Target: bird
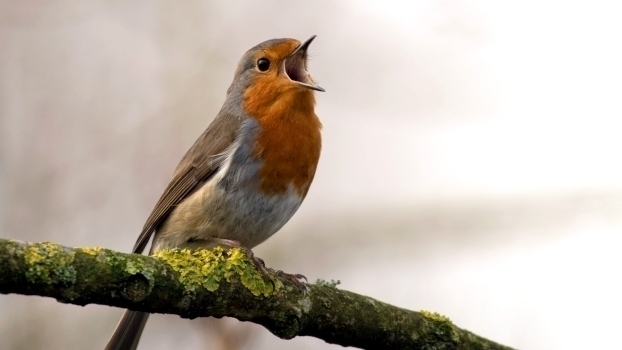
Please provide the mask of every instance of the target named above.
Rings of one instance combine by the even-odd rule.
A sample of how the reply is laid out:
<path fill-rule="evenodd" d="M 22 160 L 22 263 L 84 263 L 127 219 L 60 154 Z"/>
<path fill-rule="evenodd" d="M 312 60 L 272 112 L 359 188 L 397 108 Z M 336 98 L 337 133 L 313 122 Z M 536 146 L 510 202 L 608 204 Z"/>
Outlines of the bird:
<path fill-rule="evenodd" d="M 148 218 L 133 248 L 132 253 L 142 253 L 153 236 L 149 254 L 171 248 L 189 248 L 238 247 L 244 249 L 260 271 L 266 274 L 264 261 L 253 255 L 251 249 L 263 242 L 284 226 L 299 208 L 306 196 L 315 175 L 321 152 L 321 123 L 315 112 L 315 91 L 326 91 L 313 80 L 307 69 L 308 49 L 316 35 L 303 42 L 289 38 L 267 40 L 246 51 L 240 60 L 220 111 L 179 162 L 168 184 Z M 149 314 L 144 312 L 126 310 L 106 346 L 106 350 L 136 350 Z M 304 290 L 303 275 L 277 271 L 277 276 L 291 281 Z"/>

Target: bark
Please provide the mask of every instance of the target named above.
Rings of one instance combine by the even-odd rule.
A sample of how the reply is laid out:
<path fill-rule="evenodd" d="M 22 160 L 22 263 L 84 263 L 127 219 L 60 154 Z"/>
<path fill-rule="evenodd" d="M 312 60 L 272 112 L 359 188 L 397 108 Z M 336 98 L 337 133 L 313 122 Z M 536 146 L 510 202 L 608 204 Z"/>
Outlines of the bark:
<path fill-rule="evenodd" d="M 298 336 L 313 336 L 330 343 L 367 349 L 510 349 L 455 326 L 447 317 L 425 311 L 415 312 L 396 307 L 368 297 L 336 288 L 336 283 L 321 281 L 309 285 L 306 292 L 299 291 L 292 283 L 272 277 L 272 281 L 264 281 L 243 251 L 236 249 L 225 251 L 217 248 L 213 250 L 174 250 L 162 252 L 153 257 L 134 254 L 126 254 L 100 248 L 70 248 L 51 243 L 30 243 L 0 239 L 0 292 L 51 297 L 61 302 L 77 305 L 98 304 L 154 313 L 175 314 L 185 318 L 228 316 L 262 325 L 278 337 L 288 339 Z"/>

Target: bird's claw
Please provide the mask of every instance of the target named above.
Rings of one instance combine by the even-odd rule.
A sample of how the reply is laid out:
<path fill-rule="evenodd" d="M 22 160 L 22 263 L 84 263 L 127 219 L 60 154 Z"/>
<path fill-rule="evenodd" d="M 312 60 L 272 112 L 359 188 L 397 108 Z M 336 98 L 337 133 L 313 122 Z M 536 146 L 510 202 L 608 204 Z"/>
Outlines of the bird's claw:
<path fill-rule="evenodd" d="M 287 280 L 291 282 L 301 291 L 306 291 L 307 287 L 306 288 L 306 283 L 308 282 L 307 278 L 304 275 L 300 274 L 292 274 L 286 273 L 280 270 L 279 270 L 275 272 L 277 276 L 282 279 Z M 302 282 L 301 279 L 305 279 L 305 282 Z"/>
<path fill-rule="evenodd" d="M 242 246 L 240 248 L 244 251 L 247 256 L 259 272 L 265 282 L 269 282 L 272 286 L 274 290 L 276 287 L 274 282 L 270 276 L 269 268 L 266 267 L 264 260 L 254 255 L 254 253 L 249 249 Z"/>
<path fill-rule="evenodd" d="M 265 282 L 268 282 L 272 285 L 273 289 L 276 288 L 275 284 L 273 280 L 270 275 L 270 272 L 274 273 L 278 278 L 292 282 L 298 290 L 302 291 L 306 291 L 307 287 L 306 288 L 307 279 L 304 275 L 300 274 L 289 274 L 284 272 L 280 270 L 276 271 L 272 268 L 266 267 L 264 260 L 254 255 L 254 253 L 249 249 L 240 245 L 238 248 L 242 249 L 253 264 L 257 269 Z M 304 282 L 300 281 L 303 279 L 305 280 Z"/>

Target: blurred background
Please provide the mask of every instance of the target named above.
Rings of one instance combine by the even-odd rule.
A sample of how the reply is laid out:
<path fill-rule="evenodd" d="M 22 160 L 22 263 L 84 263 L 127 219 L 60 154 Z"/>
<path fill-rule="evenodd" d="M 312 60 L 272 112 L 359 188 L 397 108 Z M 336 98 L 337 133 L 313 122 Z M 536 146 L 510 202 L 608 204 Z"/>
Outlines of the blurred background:
<path fill-rule="evenodd" d="M 408 309 L 437 311 L 450 317 L 458 326 L 520 349 L 609 349 L 619 343 L 622 285 L 620 278 L 622 231 L 622 125 L 621 10 L 615 2 L 524 1 L 511 4 L 495 1 L 229 1 L 0 1 L 0 236 L 29 241 L 52 241 L 71 246 L 101 246 L 128 252 L 180 158 L 218 112 L 238 61 L 244 51 L 267 38 L 319 36 L 311 47 L 310 72 L 327 92 L 318 94 L 317 112 L 323 122 L 324 147 L 316 179 L 299 213 L 275 236 L 254 250 L 271 266 L 315 279 L 341 279 L 341 287 Z M 3 349 L 102 349 L 123 310 L 94 305 L 77 307 L 42 298 L 2 294 L 0 298 L 0 337 Z M 231 319 L 183 320 L 175 316 L 154 315 L 141 340 L 141 349 L 335 349 L 340 348 L 306 336 L 283 342 L 261 327 Z"/>

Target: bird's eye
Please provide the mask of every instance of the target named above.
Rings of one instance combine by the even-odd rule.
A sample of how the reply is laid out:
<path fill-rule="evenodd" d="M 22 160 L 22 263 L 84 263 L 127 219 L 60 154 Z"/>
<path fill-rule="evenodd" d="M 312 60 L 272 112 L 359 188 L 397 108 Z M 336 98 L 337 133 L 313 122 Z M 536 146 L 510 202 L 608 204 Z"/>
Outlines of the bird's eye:
<path fill-rule="evenodd" d="M 262 58 L 257 61 L 257 68 L 262 72 L 264 72 L 268 70 L 270 66 L 270 62 L 269 60 L 265 58 Z"/>

